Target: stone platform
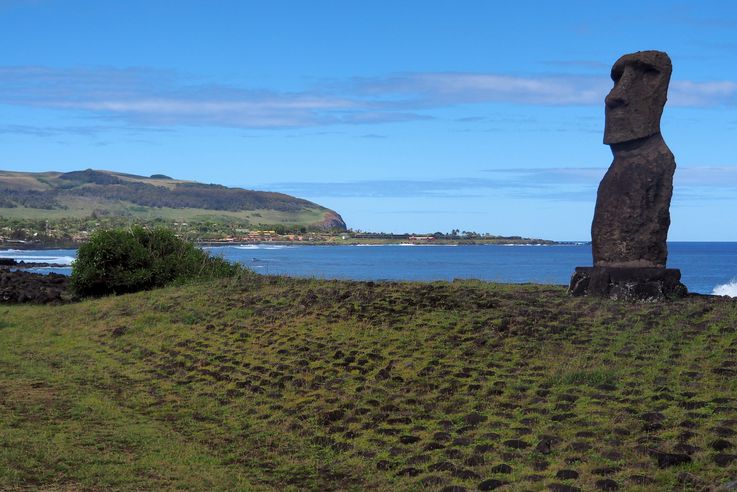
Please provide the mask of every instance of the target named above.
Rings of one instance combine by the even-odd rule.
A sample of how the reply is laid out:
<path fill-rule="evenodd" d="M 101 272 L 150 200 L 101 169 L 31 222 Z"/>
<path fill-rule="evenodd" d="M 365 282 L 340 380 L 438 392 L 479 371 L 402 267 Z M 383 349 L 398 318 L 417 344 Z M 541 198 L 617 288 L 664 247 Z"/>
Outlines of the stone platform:
<path fill-rule="evenodd" d="M 569 293 L 573 296 L 589 296 L 606 297 L 614 299 L 641 301 L 654 301 L 677 297 L 685 297 L 688 293 L 687 287 L 680 282 L 681 274 L 679 269 L 631 267 L 576 267 L 569 286 Z"/>

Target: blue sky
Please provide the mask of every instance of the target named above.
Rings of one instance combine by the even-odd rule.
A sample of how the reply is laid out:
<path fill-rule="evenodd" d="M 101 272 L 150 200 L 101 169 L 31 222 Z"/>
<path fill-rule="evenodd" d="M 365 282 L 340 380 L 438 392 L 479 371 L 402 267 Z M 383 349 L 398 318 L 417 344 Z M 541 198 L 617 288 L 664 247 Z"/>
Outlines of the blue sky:
<path fill-rule="evenodd" d="M 381 1 L 149 1 L 0 0 L 0 169 L 29 171 L 107 169 L 147 175 L 161 173 L 187 179 L 297 194 L 339 211 L 351 228 L 371 231 L 422 232 L 461 230 L 573 240 L 588 240 L 597 184 L 611 161 L 610 149 L 602 143 L 603 99 L 610 87 L 609 69 L 621 54 L 647 49 L 667 50 L 675 67 L 661 130 L 677 161 L 670 240 L 737 240 L 737 35 L 737 2 L 617 2 L 615 7 L 601 2 Z"/>

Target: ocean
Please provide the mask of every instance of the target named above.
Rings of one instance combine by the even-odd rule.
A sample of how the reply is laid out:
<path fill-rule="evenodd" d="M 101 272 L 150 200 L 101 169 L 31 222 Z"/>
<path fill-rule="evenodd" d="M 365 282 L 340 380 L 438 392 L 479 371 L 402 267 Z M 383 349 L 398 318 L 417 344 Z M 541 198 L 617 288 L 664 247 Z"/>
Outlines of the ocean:
<path fill-rule="evenodd" d="M 591 249 L 589 244 L 538 246 L 471 245 L 446 246 L 442 245 L 320 246 L 289 246 L 260 244 L 254 245 L 207 247 L 208 251 L 231 261 L 236 261 L 259 273 L 330 279 L 381 280 L 412 280 L 419 281 L 465 279 L 472 278 L 495 282 L 524 283 L 567 284 L 575 267 L 591 265 Z M 671 242 L 669 246 L 668 267 L 681 269 L 683 282 L 691 292 L 737 296 L 737 242 Z M 0 257 L 9 257 L 20 260 L 55 263 L 70 265 L 76 254 L 76 250 L 0 250 Z M 36 269 L 41 272 L 71 273 L 71 266 L 59 268 Z"/>

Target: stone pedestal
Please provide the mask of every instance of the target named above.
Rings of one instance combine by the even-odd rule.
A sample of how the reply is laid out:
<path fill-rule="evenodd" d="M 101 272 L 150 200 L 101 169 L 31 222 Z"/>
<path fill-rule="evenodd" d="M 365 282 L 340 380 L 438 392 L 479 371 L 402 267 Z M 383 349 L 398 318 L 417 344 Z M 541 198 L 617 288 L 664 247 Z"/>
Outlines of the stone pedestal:
<path fill-rule="evenodd" d="M 569 286 L 569 293 L 574 296 L 588 296 L 606 297 L 614 299 L 642 301 L 653 301 L 686 296 L 688 292 L 686 287 L 680 281 L 681 275 L 680 270 L 675 269 L 652 267 L 576 267 Z"/>

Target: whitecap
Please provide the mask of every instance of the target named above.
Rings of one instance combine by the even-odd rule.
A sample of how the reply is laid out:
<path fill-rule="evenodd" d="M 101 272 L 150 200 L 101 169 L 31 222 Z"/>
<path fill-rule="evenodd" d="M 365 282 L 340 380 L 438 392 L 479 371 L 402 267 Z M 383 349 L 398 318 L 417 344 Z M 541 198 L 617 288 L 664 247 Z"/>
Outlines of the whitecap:
<path fill-rule="evenodd" d="M 715 295 L 722 296 L 737 297 L 737 279 L 732 279 L 729 283 L 718 285 L 714 288 L 712 294 Z"/>

